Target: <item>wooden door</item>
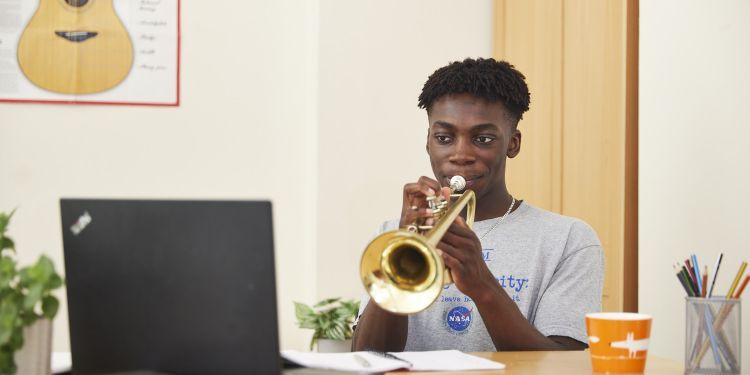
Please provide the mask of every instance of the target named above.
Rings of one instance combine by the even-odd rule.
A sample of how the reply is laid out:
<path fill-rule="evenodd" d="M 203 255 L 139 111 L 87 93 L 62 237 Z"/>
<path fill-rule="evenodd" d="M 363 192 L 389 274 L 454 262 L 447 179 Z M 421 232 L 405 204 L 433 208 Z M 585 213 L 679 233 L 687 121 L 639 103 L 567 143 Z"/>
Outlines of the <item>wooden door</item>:
<path fill-rule="evenodd" d="M 519 125 L 523 135 L 521 154 L 508 164 L 508 184 L 511 192 L 537 206 L 566 215 L 581 218 L 593 226 L 602 241 L 606 259 L 603 307 L 604 311 L 637 311 L 637 34 L 638 1 L 616 0 L 599 1 L 577 0 L 495 0 L 495 58 L 507 60 L 525 74 L 531 91 L 531 108 Z"/>

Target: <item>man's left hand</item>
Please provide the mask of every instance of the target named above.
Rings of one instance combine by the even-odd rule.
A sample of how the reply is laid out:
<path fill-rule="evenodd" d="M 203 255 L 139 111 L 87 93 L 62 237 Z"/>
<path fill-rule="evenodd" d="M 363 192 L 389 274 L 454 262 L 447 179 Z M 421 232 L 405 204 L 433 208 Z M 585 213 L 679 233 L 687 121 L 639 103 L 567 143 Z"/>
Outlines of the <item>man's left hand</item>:
<path fill-rule="evenodd" d="M 475 300 L 497 285 L 497 281 L 488 268 L 484 260 L 480 241 L 474 232 L 468 227 L 463 218 L 458 217 L 445 233 L 437 247 L 445 264 L 450 270 L 451 275 L 456 286 L 460 291 Z"/>

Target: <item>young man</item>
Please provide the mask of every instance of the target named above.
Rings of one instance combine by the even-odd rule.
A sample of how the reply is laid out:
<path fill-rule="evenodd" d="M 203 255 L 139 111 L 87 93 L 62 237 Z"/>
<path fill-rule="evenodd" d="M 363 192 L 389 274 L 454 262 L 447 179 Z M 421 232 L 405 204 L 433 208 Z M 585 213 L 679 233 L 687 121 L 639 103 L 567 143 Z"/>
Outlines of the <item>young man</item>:
<path fill-rule="evenodd" d="M 551 213 L 517 199 L 508 192 L 505 181 L 506 158 L 514 158 L 520 152 L 521 134 L 516 125 L 529 107 L 529 92 L 523 75 L 507 62 L 481 58 L 455 62 L 437 70 L 427 79 L 419 99 L 419 106 L 427 111 L 429 126 L 426 146 L 435 178 L 420 177 L 418 181 L 404 185 L 401 219 L 384 223 L 380 231 L 404 228 L 419 218 L 432 217 L 425 202 L 427 196 L 447 193 L 451 176 L 460 175 L 466 179 L 467 187 L 476 193 L 477 201 L 473 231 L 459 216 L 436 246 L 454 280 L 427 310 L 408 316 L 395 315 L 364 301 L 353 341 L 353 350 L 409 351 L 455 349 L 466 351 L 554 350 L 586 349 L 587 341 L 584 314 L 601 310 L 604 261 L 600 242 L 591 227 L 580 220 Z"/>

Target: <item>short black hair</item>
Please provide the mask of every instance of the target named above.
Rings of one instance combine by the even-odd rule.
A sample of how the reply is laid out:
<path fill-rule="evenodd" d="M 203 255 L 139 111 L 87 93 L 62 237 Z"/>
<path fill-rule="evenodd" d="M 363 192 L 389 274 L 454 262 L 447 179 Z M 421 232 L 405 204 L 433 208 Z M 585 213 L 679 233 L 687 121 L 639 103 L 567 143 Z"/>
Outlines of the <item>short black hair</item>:
<path fill-rule="evenodd" d="M 418 106 L 429 111 L 436 100 L 446 95 L 468 93 L 492 102 L 499 101 L 505 106 L 516 125 L 524 113 L 529 110 L 530 94 L 523 74 L 516 70 L 514 66 L 505 61 L 498 61 L 492 58 L 480 58 L 474 59 L 468 58 L 461 62 L 456 61 L 436 70 L 425 83 L 419 98 Z"/>

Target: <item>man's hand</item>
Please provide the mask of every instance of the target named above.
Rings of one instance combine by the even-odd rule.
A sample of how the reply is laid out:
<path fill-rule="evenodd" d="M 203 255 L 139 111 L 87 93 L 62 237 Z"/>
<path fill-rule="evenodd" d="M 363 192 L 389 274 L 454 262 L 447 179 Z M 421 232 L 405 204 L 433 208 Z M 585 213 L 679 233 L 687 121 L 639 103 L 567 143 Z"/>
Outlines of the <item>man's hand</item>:
<path fill-rule="evenodd" d="M 422 218 L 427 220 L 432 218 L 432 212 L 428 207 L 426 197 L 433 196 L 440 191 L 445 199 L 450 199 L 450 188 L 445 187 L 441 189 L 440 185 L 436 180 L 423 176 L 416 182 L 404 185 L 402 211 L 399 226 L 402 229 L 413 223 L 418 219 Z"/>
<path fill-rule="evenodd" d="M 475 300 L 497 291 L 499 287 L 497 281 L 488 268 L 483 257 L 481 244 L 475 233 L 468 226 L 463 218 L 457 217 L 443 237 L 437 247 L 445 264 L 450 270 L 451 275 L 456 286 L 460 291 Z"/>

